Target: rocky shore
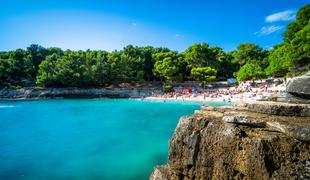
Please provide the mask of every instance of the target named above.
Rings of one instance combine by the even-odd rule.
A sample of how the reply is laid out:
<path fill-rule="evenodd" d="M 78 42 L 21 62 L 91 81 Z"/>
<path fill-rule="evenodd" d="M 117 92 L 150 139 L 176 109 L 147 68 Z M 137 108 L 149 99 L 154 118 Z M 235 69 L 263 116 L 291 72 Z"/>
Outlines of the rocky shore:
<path fill-rule="evenodd" d="M 14 99 L 37 98 L 106 98 L 137 98 L 150 96 L 154 93 L 160 92 L 160 88 L 138 87 L 132 88 L 56 88 L 38 89 L 32 88 L 10 89 L 8 88 L 0 89 L 0 99 Z"/>
<path fill-rule="evenodd" d="M 168 164 L 163 166 L 157 166 L 154 170 L 150 179 L 154 180 L 173 179 L 304 179 L 310 178 L 310 104 L 300 104 L 295 106 L 283 103 L 281 105 L 269 102 L 245 104 L 237 107 L 221 107 L 223 108 L 209 107 L 196 112 L 193 116 L 181 118 L 170 141 L 169 158 Z M 292 109 L 294 113 L 292 117 Z"/>
<path fill-rule="evenodd" d="M 193 116 L 181 118 L 169 143 L 169 162 L 165 165 L 155 167 L 149 179 L 154 180 L 219 179 L 310 179 L 310 106 L 309 99 L 310 95 L 309 74 L 303 77 L 294 79 L 288 83 L 287 89 L 288 93 L 293 94 L 288 99 L 261 101 L 241 104 L 233 107 L 208 107 L 196 112 Z"/>

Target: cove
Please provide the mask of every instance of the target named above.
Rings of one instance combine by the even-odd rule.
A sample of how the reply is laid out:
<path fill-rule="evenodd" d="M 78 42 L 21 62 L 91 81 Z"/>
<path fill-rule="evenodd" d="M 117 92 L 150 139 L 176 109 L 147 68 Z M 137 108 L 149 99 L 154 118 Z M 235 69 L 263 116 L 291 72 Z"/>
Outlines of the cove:
<path fill-rule="evenodd" d="M 24 180 L 49 179 L 114 179 L 118 180 L 141 179 L 148 179 L 155 165 L 167 163 L 168 149 L 168 142 L 176 126 L 180 116 L 193 114 L 195 110 L 200 109 L 199 103 L 179 102 L 156 102 L 122 99 L 65 99 L 63 100 L 37 100 L 15 101 L 0 101 L 0 179 L 20 179 Z M 229 105 L 221 103 L 210 103 L 215 106 Z"/>

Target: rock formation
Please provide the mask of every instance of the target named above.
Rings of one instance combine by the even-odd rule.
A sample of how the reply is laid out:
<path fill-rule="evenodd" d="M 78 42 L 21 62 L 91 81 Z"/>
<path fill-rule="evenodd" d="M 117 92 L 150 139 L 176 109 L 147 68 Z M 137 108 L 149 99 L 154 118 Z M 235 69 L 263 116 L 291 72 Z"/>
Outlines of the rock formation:
<path fill-rule="evenodd" d="M 193 116 L 181 118 L 169 143 L 169 160 L 167 165 L 159 166 L 155 167 L 150 179 L 155 180 L 220 179 L 310 179 L 310 101 L 299 98 L 310 98 L 310 74 L 305 76 L 291 80 L 288 84 L 287 91 L 298 98 L 292 97 L 281 99 L 275 98 L 275 101 L 260 101 L 253 103 L 246 103 L 241 105 L 230 107 L 208 107 L 196 112 Z"/>
<path fill-rule="evenodd" d="M 283 103 L 281 105 L 268 102 L 260 102 L 252 104 L 247 104 L 236 107 L 221 107 L 223 108 L 209 107 L 196 112 L 193 116 L 181 118 L 170 141 L 169 160 L 167 165 L 155 167 L 150 179 L 154 180 L 175 179 L 293 179 L 305 179 L 310 178 L 310 105 L 306 104 L 295 106 Z"/>
<path fill-rule="evenodd" d="M 303 76 L 291 79 L 287 84 L 287 91 L 291 94 L 298 97 L 306 99 L 310 99 L 310 72 L 309 72 Z"/>

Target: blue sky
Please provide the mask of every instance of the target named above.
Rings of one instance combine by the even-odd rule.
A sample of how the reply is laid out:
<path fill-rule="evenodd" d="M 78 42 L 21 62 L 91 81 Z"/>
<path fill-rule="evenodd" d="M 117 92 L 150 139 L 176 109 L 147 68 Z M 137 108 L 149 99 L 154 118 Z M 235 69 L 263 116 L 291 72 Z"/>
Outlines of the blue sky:
<path fill-rule="evenodd" d="M 103 0 L 84 0 L 67 1 L 53 0 L 48 1 L 28 0 L 0 0 L 0 50 L 12 50 L 18 48 L 24 48 L 33 43 L 39 44 L 45 47 L 59 47 L 63 49 L 85 50 L 90 49 L 101 49 L 111 51 L 121 48 L 129 44 L 140 46 L 150 45 L 170 48 L 179 51 L 183 51 L 190 45 L 194 43 L 206 42 L 213 46 L 221 46 L 227 51 L 235 49 L 238 44 L 244 42 L 254 42 L 267 49 L 282 41 L 282 34 L 287 24 L 292 21 L 297 10 L 310 2 L 310 0 L 188 0 Z"/>

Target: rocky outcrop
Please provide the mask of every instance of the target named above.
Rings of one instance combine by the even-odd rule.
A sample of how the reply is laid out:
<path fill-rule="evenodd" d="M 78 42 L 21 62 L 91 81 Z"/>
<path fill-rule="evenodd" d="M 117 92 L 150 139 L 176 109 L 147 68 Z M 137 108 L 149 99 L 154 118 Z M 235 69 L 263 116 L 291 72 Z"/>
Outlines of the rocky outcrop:
<path fill-rule="evenodd" d="M 245 103 L 240 105 L 240 107 L 244 107 L 248 109 L 247 110 L 254 112 L 262 113 L 267 114 L 277 115 L 286 116 L 301 116 L 305 117 L 310 116 L 310 104 L 296 104 L 284 102 L 272 102 L 272 101 L 267 103 L 263 101 L 257 101 L 259 102 L 251 103 Z"/>
<path fill-rule="evenodd" d="M 251 105 L 249 104 L 236 107 L 221 107 L 223 108 L 209 107 L 196 112 L 193 116 L 181 118 L 169 143 L 169 161 L 167 165 L 155 167 L 150 180 L 179 179 L 310 179 L 310 126 L 309 105 L 304 105 L 300 104 L 295 106 L 283 103 L 279 105 L 269 102 L 259 102 Z"/>
<path fill-rule="evenodd" d="M 22 98 L 55 98 L 59 97 L 68 98 L 98 98 L 102 97 L 115 98 L 126 98 L 130 97 L 135 98 L 150 96 L 153 93 L 159 93 L 161 89 L 157 88 L 84 88 L 86 89 L 78 88 L 51 88 L 39 90 L 34 88 L 11 89 L 5 88 L 0 90 L 0 98 L 7 98 L 11 99 Z"/>
<path fill-rule="evenodd" d="M 287 91 L 291 94 L 298 97 L 306 99 L 310 99 L 310 73 L 309 71 L 306 75 L 299 77 L 291 79 L 287 84 Z"/>

